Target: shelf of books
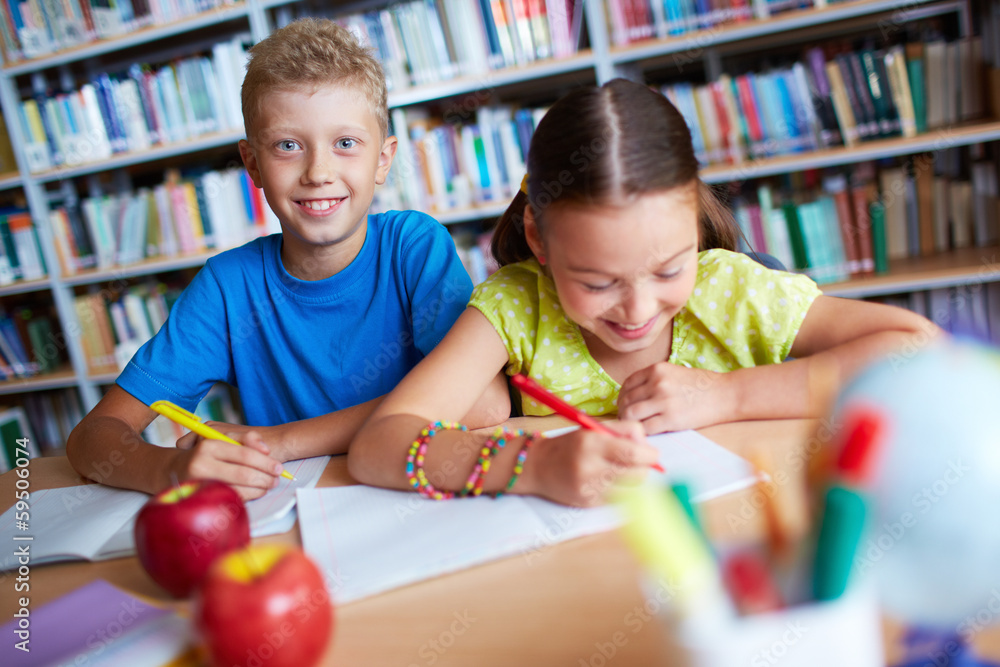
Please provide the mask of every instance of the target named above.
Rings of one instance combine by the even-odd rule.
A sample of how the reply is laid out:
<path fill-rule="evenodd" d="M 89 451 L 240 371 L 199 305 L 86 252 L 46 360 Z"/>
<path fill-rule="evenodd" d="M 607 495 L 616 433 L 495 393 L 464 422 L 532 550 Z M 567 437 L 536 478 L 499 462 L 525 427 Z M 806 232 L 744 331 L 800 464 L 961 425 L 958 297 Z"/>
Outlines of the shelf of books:
<path fill-rule="evenodd" d="M 896 294 L 963 285 L 978 285 L 1000 281 L 1000 246 L 955 249 L 951 251 L 928 256 L 910 257 L 890 260 L 888 274 L 852 278 L 848 281 L 822 285 L 823 292 L 832 296 L 859 298 Z"/>
<path fill-rule="evenodd" d="M 254 238 L 279 231 L 277 221 L 264 199 L 262 191 L 254 186 L 243 168 L 233 167 L 183 176 L 180 170 L 168 168 L 161 183 L 126 192 L 88 197 L 73 205 L 61 207 L 50 212 L 49 219 L 63 284 L 79 285 L 121 280 L 199 266 L 214 254 L 240 245 Z"/>
<path fill-rule="evenodd" d="M 581 49 L 584 3 L 571 0 L 531 0 L 480 2 L 465 0 L 411 1 L 386 3 L 381 7 L 345 14 L 342 8 L 322 3 L 293 3 L 262 0 L 264 9 L 273 9 L 274 25 L 281 26 L 300 16 L 327 16 L 346 26 L 372 46 L 385 69 L 391 107 L 406 106 L 468 93 L 487 96 L 500 86 L 548 78 L 571 72 L 593 71 L 598 62 L 590 49 Z"/>
<path fill-rule="evenodd" d="M 684 3 L 639 3 L 638 14 L 618 9 L 626 0 L 609 0 L 611 23 L 611 44 L 609 58 L 613 64 L 622 64 L 685 51 L 699 51 L 720 45 L 880 13 L 903 11 L 904 7 L 898 0 L 849 0 L 828 3 L 824 0 L 800 2 L 748 2 L 738 0 L 684 7 Z M 904 5 L 908 10 L 932 0 L 908 0 Z"/>
<path fill-rule="evenodd" d="M 101 4 L 84 0 L 70 0 L 61 4 L 14 2 L 0 4 L 0 19 L 5 27 L 2 31 L 5 59 L 4 73 L 14 76 L 38 71 L 159 40 L 247 16 L 248 10 L 246 3 L 229 0 L 202 0 L 198 2 L 167 2 L 163 0 L 147 0 L 142 2 Z"/>
<path fill-rule="evenodd" d="M 71 366 L 66 364 L 51 372 L 25 377 L 8 376 L 8 379 L 0 380 L 0 395 L 16 394 L 24 392 L 31 392 L 51 389 L 71 387 L 77 385 L 77 377 Z M 0 368 L 0 372 L 4 372 L 4 369 Z"/>
<path fill-rule="evenodd" d="M 180 58 L 164 63 L 134 63 L 121 72 L 95 72 L 79 80 L 61 81 L 61 92 L 48 91 L 20 100 L 18 114 L 27 169 L 36 183 L 45 183 L 235 144 L 243 137 L 240 91 L 247 46 L 242 35 L 213 45 L 209 53 Z"/>

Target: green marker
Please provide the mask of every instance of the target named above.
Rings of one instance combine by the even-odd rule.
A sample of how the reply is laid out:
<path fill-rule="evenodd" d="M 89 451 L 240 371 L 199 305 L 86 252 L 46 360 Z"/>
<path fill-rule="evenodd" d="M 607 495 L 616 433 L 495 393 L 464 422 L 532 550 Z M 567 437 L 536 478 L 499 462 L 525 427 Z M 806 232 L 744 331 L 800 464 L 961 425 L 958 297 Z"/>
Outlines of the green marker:
<path fill-rule="evenodd" d="M 866 502 L 861 494 L 841 486 L 831 486 L 826 493 L 824 511 L 818 539 L 813 572 L 813 594 L 815 600 L 831 600 L 840 597 L 846 589 L 857 548 L 864 530 L 866 513 Z"/>

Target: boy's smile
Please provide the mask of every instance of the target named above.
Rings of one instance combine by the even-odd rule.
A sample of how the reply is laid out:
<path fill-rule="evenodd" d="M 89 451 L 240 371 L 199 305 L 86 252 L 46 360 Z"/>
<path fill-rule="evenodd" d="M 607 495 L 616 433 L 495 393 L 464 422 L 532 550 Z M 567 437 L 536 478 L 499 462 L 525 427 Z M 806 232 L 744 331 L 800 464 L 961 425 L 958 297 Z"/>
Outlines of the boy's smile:
<path fill-rule="evenodd" d="M 345 84 L 324 84 L 314 88 L 300 87 L 272 91 L 263 98 L 252 138 L 240 142 L 241 155 L 254 184 L 262 188 L 268 203 L 280 221 L 283 233 L 282 260 L 289 273 L 301 279 L 316 280 L 331 276 L 346 267 L 359 252 L 365 241 L 367 216 L 376 184 L 384 183 L 396 149 L 396 137 L 382 139 L 379 124 L 369 104 L 358 91 Z"/>

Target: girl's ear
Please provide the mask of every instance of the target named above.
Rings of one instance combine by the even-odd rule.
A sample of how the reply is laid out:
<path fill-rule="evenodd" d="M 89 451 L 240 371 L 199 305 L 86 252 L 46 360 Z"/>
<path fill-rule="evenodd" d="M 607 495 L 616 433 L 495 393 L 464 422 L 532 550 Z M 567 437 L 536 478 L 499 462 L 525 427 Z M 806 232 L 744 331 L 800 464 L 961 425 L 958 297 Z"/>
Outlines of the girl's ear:
<path fill-rule="evenodd" d="M 540 260 L 540 263 L 544 264 L 545 250 L 530 203 L 525 206 L 523 217 L 525 239 L 529 247 L 536 258 Z"/>

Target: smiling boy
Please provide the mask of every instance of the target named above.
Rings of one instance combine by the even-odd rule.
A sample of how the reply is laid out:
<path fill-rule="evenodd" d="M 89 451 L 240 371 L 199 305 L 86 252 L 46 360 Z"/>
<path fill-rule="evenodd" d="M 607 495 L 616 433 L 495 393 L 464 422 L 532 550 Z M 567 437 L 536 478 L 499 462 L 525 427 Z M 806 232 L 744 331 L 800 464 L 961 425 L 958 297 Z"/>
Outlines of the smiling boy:
<path fill-rule="evenodd" d="M 277 483 L 282 461 L 325 453 L 343 453 L 357 429 L 383 395 L 438 343 L 464 308 L 472 288 L 447 231 L 429 216 L 410 211 L 367 215 L 375 187 L 385 181 L 396 152 L 397 138 L 388 135 L 387 93 L 381 66 L 348 32 L 330 21 L 303 19 L 282 28 L 252 48 L 242 92 L 246 136 L 238 145 L 246 168 L 281 223 L 281 232 L 211 258 L 183 293 L 162 329 L 135 355 L 112 388 L 70 436 L 66 451 L 77 472 L 107 484 L 155 493 L 174 478 L 207 477 L 229 482 L 246 498 L 257 497 Z M 249 427 L 216 425 L 248 446 L 243 447 L 185 436 L 175 448 L 160 448 L 142 441 L 140 434 L 156 414 L 146 406 L 162 398 L 191 410 L 218 380 L 237 386 Z M 483 424 L 505 419 L 506 392 L 500 385 L 487 402 L 496 408 Z"/>

